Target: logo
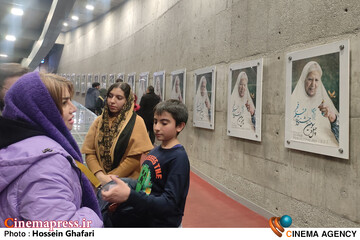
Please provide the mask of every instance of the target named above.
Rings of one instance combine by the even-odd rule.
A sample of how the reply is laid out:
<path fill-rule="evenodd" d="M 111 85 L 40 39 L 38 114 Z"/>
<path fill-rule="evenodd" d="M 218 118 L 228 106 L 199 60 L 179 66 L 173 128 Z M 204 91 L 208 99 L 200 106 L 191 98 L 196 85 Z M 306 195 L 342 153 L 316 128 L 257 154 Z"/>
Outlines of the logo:
<path fill-rule="evenodd" d="M 284 227 L 288 227 L 291 226 L 292 222 L 292 218 L 290 216 L 286 215 L 285 215 L 280 218 L 281 217 L 273 217 L 269 219 L 269 223 L 270 227 L 275 234 L 279 237 L 283 236 L 282 235 L 282 232 L 284 232 Z"/>

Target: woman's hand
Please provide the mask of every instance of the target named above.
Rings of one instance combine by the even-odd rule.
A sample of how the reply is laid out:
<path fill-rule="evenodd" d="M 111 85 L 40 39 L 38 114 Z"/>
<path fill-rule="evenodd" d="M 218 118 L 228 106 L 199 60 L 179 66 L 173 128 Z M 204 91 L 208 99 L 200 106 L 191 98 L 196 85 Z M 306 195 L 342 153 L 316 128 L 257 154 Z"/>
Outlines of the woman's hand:
<path fill-rule="evenodd" d="M 335 113 L 333 113 L 329 107 L 330 106 L 327 106 L 324 102 L 324 100 L 318 107 L 324 117 L 327 117 L 332 124 L 336 119 L 336 117 Z"/>
<path fill-rule="evenodd" d="M 112 176 L 117 177 L 114 175 L 107 175 L 101 171 L 100 171 L 95 174 L 95 175 L 98 179 L 103 187 L 104 185 L 112 180 L 110 176 Z"/>

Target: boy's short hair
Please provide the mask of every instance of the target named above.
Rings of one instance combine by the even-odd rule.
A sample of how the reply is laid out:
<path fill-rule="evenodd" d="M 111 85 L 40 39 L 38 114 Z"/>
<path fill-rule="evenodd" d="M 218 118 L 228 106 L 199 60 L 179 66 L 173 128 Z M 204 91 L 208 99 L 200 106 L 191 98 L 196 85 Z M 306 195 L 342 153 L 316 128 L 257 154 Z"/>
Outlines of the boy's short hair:
<path fill-rule="evenodd" d="M 186 105 L 184 104 L 180 101 L 176 99 L 171 99 L 164 101 L 157 104 L 154 109 L 154 114 L 159 115 L 160 115 L 164 112 L 166 112 L 170 113 L 175 120 L 176 122 L 176 126 L 177 126 L 183 122 L 186 124 L 188 119 L 188 111 Z"/>

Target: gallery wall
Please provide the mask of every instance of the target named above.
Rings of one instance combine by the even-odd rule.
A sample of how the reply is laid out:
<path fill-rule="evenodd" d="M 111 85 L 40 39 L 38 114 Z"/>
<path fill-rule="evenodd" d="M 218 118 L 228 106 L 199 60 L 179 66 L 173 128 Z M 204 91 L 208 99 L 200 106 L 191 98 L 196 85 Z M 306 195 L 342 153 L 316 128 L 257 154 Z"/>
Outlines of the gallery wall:
<path fill-rule="evenodd" d="M 59 74 L 97 74 L 136 73 L 136 84 L 138 84 L 140 73 L 149 72 L 149 81 L 153 85 L 153 72 L 166 71 L 165 99 L 169 98 L 171 92 L 170 72 L 186 68 L 186 104 L 189 110 L 189 120 L 186 128 L 179 136 L 188 153 L 193 171 L 250 208 L 266 217 L 288 215 L 292 217 L 294 225 L 300 227 L 360 227 L 360 152 L 358 148 L 360 141 L 360 36 L 360 5 L 357 0 L 341 1 L 304 0 L 298 1 L 281 0 L 271 1 L 248 0 L 127 0 L 119 7 L 96 21 L 60 36 L 58 42 L 65 44 L 58 69 Z M 343 159 L 285 148 L 285 117 L 286 57 L 287 53 L 348 39 L 350 43 L 350 97 L 349 159 Z M 262 107 L 261 142 L 227 136 L 227 111 L 229 66 L 233 64 L 263 58 Z M 194 74 L 199 68 L 216 66 L 216 90 L 214 130 L 193 127 L 193 108 L 195 91 Z M 77 93 L 74 99 L 84 104 L 84 94 Z"/>

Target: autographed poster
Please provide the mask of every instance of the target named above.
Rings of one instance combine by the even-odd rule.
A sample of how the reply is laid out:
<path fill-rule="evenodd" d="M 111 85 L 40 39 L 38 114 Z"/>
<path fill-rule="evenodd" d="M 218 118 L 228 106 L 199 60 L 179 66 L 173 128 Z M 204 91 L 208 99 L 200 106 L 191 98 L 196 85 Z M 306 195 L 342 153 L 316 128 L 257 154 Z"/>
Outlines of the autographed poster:
<path fill-rule="evenodd" d="M 348 41 L 325 45 L 306 50 L 288 54 L 287 75 L 286 116 L 286 138 L 285 147 L 294 148 L 337 157 L 348 158 L 349 118 L 349 78 Z"/>

